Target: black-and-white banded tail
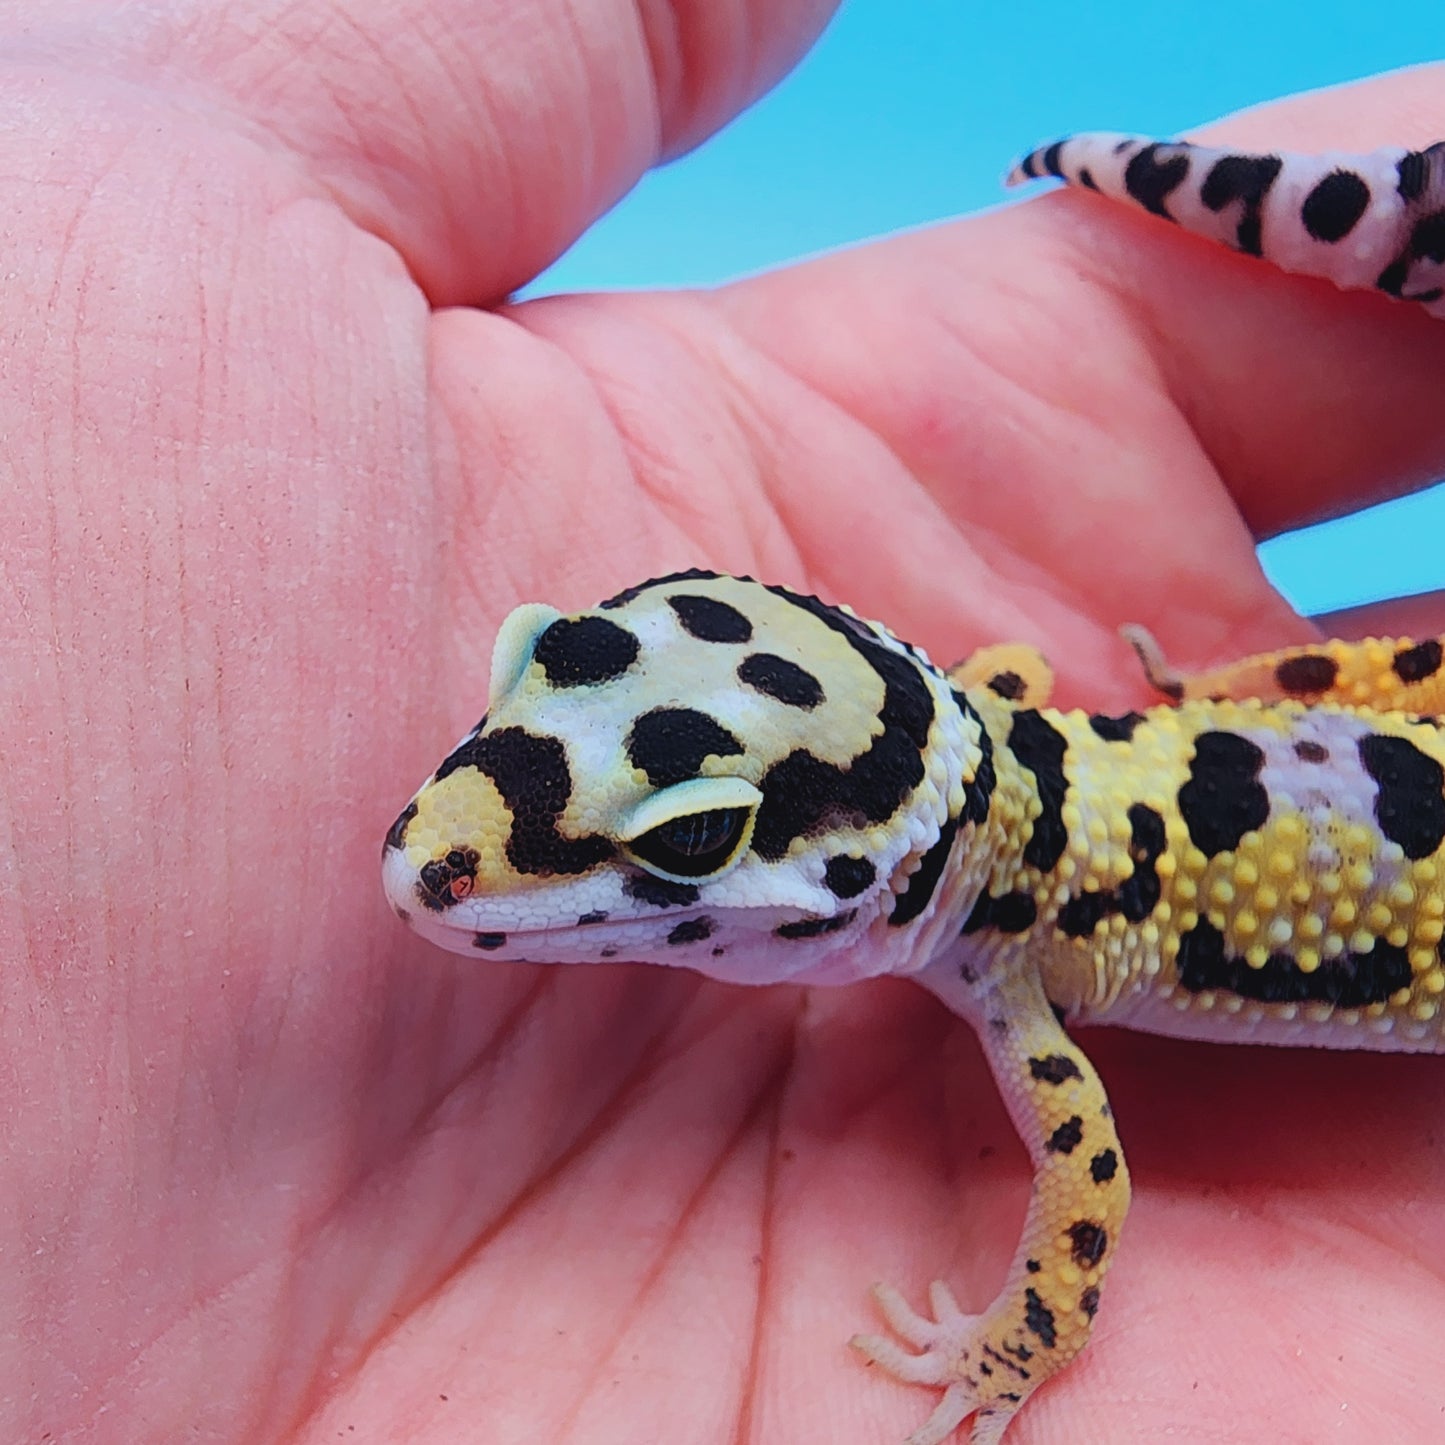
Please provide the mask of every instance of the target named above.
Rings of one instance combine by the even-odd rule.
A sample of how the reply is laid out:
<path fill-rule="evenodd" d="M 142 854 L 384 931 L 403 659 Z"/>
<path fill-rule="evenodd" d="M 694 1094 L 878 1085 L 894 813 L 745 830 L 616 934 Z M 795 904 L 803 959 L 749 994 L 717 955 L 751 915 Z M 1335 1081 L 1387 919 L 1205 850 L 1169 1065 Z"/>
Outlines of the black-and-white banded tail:
<path fill-rule="evenodd" d="M 1344 289 L 1372 289 L 1422 306 L 1430 315 L 1445 318 L 1445 141 L 1417 151 L 1397 146 L 1363 154 L 1257 154 L 1115 133 L 1086 132 L 1031 151 L 1009 172 L 1009 185 L 1049 177 L 1133 203 L 1188 230 L 1245 253 L 1264 258 L 1285 271 L 1324 278 Z"/>

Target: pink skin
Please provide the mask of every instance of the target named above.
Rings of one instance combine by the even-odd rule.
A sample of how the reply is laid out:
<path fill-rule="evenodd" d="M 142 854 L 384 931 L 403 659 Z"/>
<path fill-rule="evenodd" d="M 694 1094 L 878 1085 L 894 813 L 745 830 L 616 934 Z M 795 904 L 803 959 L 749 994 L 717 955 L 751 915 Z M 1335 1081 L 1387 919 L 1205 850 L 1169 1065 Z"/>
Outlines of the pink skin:
<path fill-rule="evenodd" d="M 1142 619 L 1185 665 L 1311 636 L 1260 577 L 1250 534 L 1407 488 L 1445 470 L 1445 332 L 1407 309 L 1290 279 L 1084 197 L 1054 197 L 699 296 L 579 297 L 480 311 L 541 267 L 658 156 L 698 142 L 790 65 L 826 16 L 823 0 L 524 7 L 442 0 L 279 5 L 264 23 L 255 7 L 5 6 L 0 161 L 5 236 L 0 750 L 5 1140 L 0 1160 L 0 1439 L 115 1441 L 896 1441 L 934 1402 L 863 1367 L 843 1347 L 879 1277 L 919 1298 L 935 1272 L 981 1304 L 1014 1245 L 1025 1167 L 970 1034 L 920 991 L 893 981 L 832 993 L 727 989 L 676 972 L 485 965 L 430 950 L 388 916 L 376 881 L 379 838 L 400 804 L 479 710 L 494 627 L 523 598 L 576 606 L 657 571 L 693 563 L 754 572 L 845 598 L 947 658 L 1003 636 L 1045 643 L 1060 664 L 1063 697 L 1113 708 L 1145 700 L 1117 623 Z M 1035 1401 L 1010 1439 L 1151 1441 L 1186 1417 L 1200 1438 L 1326 1439 L 1347 1413 L 1357 1437 L 1424 1438 L 1439 1427 L 1436 1355 L 1445 1213 L 1445 1064 L 1433 1058 L 1298 1055 L 1099 1035 L 1090 1040 L 1124 1124 L 1138 1201 L 1089 1356 Z M 1213 134 L 1304 147 L 1429 141 L 1445 131 L 1440 71 L 1406 74 L 1236 119 Z M 1417 628 L 1445 622 L 1439 601 L 1416 607 Z"/>

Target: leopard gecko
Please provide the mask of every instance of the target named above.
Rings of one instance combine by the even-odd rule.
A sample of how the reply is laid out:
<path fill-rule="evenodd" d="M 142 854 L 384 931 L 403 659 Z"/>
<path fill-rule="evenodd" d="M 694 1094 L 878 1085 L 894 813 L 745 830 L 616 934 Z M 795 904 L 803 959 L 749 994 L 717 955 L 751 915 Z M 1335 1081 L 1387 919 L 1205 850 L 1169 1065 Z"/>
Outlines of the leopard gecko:
<path fill-rule="evenodd" d="M 991 646 L 947 671 L 882 626 L 810 596 L 743 578 L 693 569 L 643 582 L 580 614 L 526 604 L 505 619 L 494 644 L 486 715 L 436 769 L 387 832 L 383 884 L 395 911 L 417 933 L 449 950 L 489 958 L 586 962 L 614 958 L 688 967 L 728 982 L 836 984 L 887 973 L 914 977 L 974 1027 L 1035 1171 L 1024 1228 L 1005 1285 L 981 1315 L 966 1315 L 940 1282 L 924 1315 L 887 1287 L 874 1292 L 891 1335 L 856 1336 L 855 1349 L 899 1378 L 942 1389 L 936 1409 L 906 1445 L 938 1445 L 972 1414 L 972 1445 L 995 1445 L 1027 1397 L 1085 1347 L 1129 1202 L 1129 1176 L 1103 1083 L 1065 1025 L 1103 1021 L 1189 1038 L 1445 1053 L 1445 740 L 1433 715 L 1445 709 L 1442 641 L 1379 640 L 1294 647 L 1193 676 L 1173 674 L 1143 632 L 1133 638 L 1165 703 L 1119 716 L 1050 709 L 1048 665 L 1026 646 Z M 1264 156 L 1085 134 L 1031 153 L 1014 177 L 1054 176 L 1125 199 L 1285 267 L 1414 301 L 1445 316 L 1445 145 L 1352 158 Z"/>

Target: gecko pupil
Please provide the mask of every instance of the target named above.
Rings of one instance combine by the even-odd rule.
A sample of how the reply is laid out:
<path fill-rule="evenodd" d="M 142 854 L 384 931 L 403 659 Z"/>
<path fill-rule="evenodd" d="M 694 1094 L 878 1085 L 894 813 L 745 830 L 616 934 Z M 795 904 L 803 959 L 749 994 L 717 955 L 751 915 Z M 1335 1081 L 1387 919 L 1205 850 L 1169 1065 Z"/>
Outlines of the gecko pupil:
<path fill-rule="evenodd" d="M 747 826 L 750 811 L 745 808 L 708 810 L 671 819 L 633 841 L 629 847 L 637 857 L 671 874 L 688 877 L 701 877 L 717 871 L 730 860 Z"/>

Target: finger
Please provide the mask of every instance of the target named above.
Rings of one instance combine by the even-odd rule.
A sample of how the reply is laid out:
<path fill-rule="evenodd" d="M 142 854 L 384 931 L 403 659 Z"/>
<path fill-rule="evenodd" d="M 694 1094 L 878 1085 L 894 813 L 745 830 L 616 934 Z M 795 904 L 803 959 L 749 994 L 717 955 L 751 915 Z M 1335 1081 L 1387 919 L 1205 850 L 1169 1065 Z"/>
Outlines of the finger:
<path fill-rule="evenodd" d="M 1445 633 L 1445 591 L 1436 591 L 1364 605 L 1335 612 L 1315 619 L 1328 635 L 1345 638 L 1382 637 L 1409 637 L 1421 639 Z"/>
<path fill-rule="evenodd" d="M 673 0 L 639 5 L 620 0 L 585 5 L 549 0 L 518 6 L 461 0 L 363 0 L 344 8 L 322 0 L 219 7 L 198 1 L 185 27 L 166 41 L 164 84 L 239 110 L 244 125 L 285 149 L 360 222 L 393 244 L 436 304 L 497 299 L 538 273 L 656 162 L 698 143 L 785 74 L 825 24 L 835 0 Z M 134 37 L 140 64 L 163 51 L 150 32 Z M 108 55 L 123 44 L 106 28 Z"/>
<path fill-rule="evenodd" d="M 1445 410 L 1437 403 L 1445 371 L 1445 329 L 1416 310 L 1375 295 L 1341 294 L 1325 282 L 1283 276 L 1267 265 L 1219 250 L 1151 217 L 1119 210 L 1088 196 L 1060 194 L 1021 219 L 1033 248 L 1053 243 L 1064 266 L 1082 267 L 1090 283 L 1114 293 L 1146 336 L 1175 402 L 1188 417 L 1256 535 L 1266 535 L 1433 481 L 1445 467 Z M 1445 67 L 1430 66 L 1262 106 L 1206 129 L 1201 138 L 1261 150 L 1367 150 L 1383 144 L 1426 144 L 1445 134 Z"/>

